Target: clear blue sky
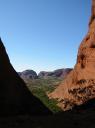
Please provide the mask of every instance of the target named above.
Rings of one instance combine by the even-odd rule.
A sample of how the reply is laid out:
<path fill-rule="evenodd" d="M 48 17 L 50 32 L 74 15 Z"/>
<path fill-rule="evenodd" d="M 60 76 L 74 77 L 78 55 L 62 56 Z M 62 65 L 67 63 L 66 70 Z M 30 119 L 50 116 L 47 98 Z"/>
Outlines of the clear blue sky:
<path fill-rule="evenodd" d="M 91 11 L 91 0 L 0 0 L 0 35 L 5 45 L 11 61 L 14 67 L 17 71 L 21 71 L 27 69 L 32 69 L 36 71 L 37 72 L 44 70 L 52 70 L 60 68 L 73 67 L 76 61 L 77 51 L 80 43 L 87 32 L 88 28 L 88 23 Z"/>

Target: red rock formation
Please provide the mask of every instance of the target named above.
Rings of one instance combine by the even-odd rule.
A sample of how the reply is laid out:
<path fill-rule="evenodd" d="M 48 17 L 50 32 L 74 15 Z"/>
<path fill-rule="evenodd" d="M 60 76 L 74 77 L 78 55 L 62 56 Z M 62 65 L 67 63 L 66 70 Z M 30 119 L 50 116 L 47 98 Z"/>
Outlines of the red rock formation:
<path fill-rule="evenodd" d="M 71 72 L 63 82 L 55 91 L 50 94 L 49 95 L 50 99 L 51 98 L 57 99 L 59 103 L 58 104 L 63 110 L 67 110 L 72 108 L 72 107 L 76 105 L 80 105 L 86 102 L 91 99 L 95 98 L 95 0 L 92 0 L 92 11 L 91 18 L 89 24 L 89 29 L 87 34 L 81 43 L 79 48 L 77 58 L 77 62 L 74 68 Z"/>
<path fill-rule="evenodd" d="M 40 115 L 51 114 L 51 112 L 42 104 L 40 100 L 33 96 L 26 86 L 24 82 L 19 76 L 14 69 L 10 63 L 9 59 L 4 46 L 0 38 L 0 116 L 3 115 L 12 115 L 25 114 Z"/>

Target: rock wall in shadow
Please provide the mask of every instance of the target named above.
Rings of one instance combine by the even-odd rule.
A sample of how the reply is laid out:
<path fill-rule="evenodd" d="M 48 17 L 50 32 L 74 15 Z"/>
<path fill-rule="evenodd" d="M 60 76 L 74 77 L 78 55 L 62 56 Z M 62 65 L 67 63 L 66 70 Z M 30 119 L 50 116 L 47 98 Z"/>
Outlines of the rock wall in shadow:
<path fill-rule="evenodd" d="M 9 58 L 7 54 L 4 46 L 0 38 L 0 115 L 12 115 L 23 114 L 40 115 L 44 115 L 51 114 L 51 113 L 48 109 L 48 108 L 44 106 L 42 102 L 31 94 L 31 93 L 26 86 L 24 82 L 19 76 L 12 66 L 10 62 Z"/>

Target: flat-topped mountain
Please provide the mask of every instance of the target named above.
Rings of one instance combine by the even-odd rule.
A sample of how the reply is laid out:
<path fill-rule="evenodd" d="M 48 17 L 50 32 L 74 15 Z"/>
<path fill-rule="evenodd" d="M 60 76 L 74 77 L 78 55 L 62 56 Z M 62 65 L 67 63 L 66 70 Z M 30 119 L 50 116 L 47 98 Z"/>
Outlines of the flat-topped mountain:
<path fill-rule="evenodd" d="M 37 76 L 37 73 L 33 70 L 30 69 L 22 71 L 23 72 L 18 72 L 19 76 L 25 81 L 37 79 L 41 79 L 39 78 L 43 79 L 52 78 L 63 78 L 64 79 L 72 70 L 72 68 L 67 68 L 63 69 L 59 69 L 52 71 L 49 72 L 45 71 L 41 71 Z"/>
<path fill-rule="evenodd" d="M 64 68 L 66 69 L 58 69 L 50 72 L 42 71 L 38 74 L 38 78 L 43 78 L 54 77 L 65 78 L 68 73 L 71 73 L 69 72 L 73 69 L 69 68 Z"/>
<path fill-rule="evenodd" d="M 48 96 L 51 98 L 57 99 L 59 103 L 58 104 L 63 110 L 67 110 L 72 108 L 73 107 L 77 105 L 79 105 L 83 104 L 89 100 L 95 98 L 95 0 L 92 0 L 92 11 L 90 20 L 89 24 L 89 28 L 88 32 L 85 37 L 81 43 L 78 51 L 77 60 L 76 64 L 74 68 L 66 78 L 61 85 L 58 86 L 58 88 L 56 88 L 54 92 L 53 92 Z"/>

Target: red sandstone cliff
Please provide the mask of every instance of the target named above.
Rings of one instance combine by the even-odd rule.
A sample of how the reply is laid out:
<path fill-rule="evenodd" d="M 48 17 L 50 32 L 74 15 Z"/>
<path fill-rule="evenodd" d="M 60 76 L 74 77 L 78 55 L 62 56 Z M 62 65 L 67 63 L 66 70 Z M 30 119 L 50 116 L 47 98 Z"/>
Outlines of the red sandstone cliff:
<path fill-rule="evenodd" d="M 55 91 L 50 94 L 49 95 L 50 99 L 51 98 L 57 99 L 59 103 L 58 104 L 63 110 L 67 110 L 72 108 L 72 107 L 76 105 L 80 105 L 86 102 L 91 99 L 95 98 L 95 0 L 92 0 L 92 9 L 91 16 L 89 24 L 89 29 L 87 34 L 81 43 L 78 51 L 77 60 L 76 64 L 74 68 L 64 81 Z"/>

